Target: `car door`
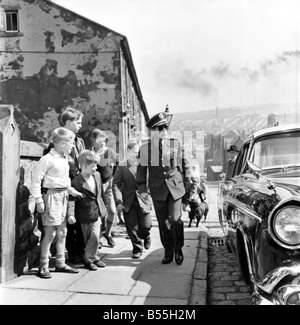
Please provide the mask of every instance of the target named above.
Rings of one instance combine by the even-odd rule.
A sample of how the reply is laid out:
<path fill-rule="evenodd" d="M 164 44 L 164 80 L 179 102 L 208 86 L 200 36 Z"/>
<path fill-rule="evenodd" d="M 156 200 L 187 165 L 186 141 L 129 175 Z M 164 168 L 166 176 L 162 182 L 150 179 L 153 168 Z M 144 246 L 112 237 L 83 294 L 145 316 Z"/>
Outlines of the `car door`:
<path fill-rule="evenodd" d="M 232 217 L 232 211 L 234 211 L 235 207 L 234 201 L 240 191 L 239 187 L 240 182 L 237 181 L 240 175 L 245 172 L 246 166 L 246 162 L 248 158 L 250 146 L 250 142 L 246 142 L 241 147 L 237 156 L 233 172 L 233 177 L 225 182 L 225 189 L 220 197 L 219 201 L 219 205 L 222 205 L 221 212 L 222 210 L 222 220 L 220 223 L 222 227 L 225 234 L 227 235 L 230 227 L 235 229 L 234 225 L 235 221 Z M 219 214 L 220 221 L 221 219 Z"/>

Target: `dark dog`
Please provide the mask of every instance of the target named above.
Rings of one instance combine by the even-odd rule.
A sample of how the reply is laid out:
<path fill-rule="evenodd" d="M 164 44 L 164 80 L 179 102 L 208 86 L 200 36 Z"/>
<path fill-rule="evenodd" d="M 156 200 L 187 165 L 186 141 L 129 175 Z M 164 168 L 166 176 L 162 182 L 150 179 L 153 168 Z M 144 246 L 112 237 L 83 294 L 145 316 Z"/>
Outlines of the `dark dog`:
<path fill-rule="evenodd" d="M 189 225 L 189 227 L 191 227 L 193 220 L 196 219 L 196 227 L 198 227 L 199 223 L 203 217 L 203 221 L 206 221 L 207 213 L 208 215 L 209 209 L 208 205 L 205 201 L 205 196 L 203 191 L 201 187 L 197 182 L 193 182 L 193 184 L 190 189 L 185 195 L 183 199 L 184 209 L 186 211 L 188 211 L 188 215 L 190 220 Z"/>
<path fill-rule="evenodd" d="M 203 222 L 205 222 L 209 209 L 207 203 L 203 201 L 204 202 L 201 202 L 192 200 L 190 201 L 189 202 L 190 210 L 188 213 L 189 219 L 190 219 L 189 223 L 189 227 L 191 227 L 193 220 L 196 219 L 196 227 L 198 227 L 199 223 L 203 217 Z"/>

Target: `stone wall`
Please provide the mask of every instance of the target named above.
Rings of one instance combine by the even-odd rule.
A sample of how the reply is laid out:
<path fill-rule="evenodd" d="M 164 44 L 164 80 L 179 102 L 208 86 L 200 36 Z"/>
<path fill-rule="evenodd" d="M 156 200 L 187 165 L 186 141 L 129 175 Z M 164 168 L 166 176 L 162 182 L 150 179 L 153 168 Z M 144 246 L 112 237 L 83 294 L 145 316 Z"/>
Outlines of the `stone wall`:
<path fill-rule="evenodd" d="M 20 180 L 19 193 L 20 197 L 19 204 L 19 213 L 17 233 L 16 267 L 17 275 L 21 275 L 25 271 L 34 267 L 38 266 L 40 250 L 41 226 L 37 213 L 35 211 L 35 203 L 31 193 L 31 182 L 34 170 L 38 161 L 43 154 L 43 151 L 46 146 L 45 145 L 27 141 L 21 141 L 20 146 Z"/>
<path fill-rule="evenodd" d="M 10 105 L 0 105 L 0 283 L 5 282 L 15 277 L 16 271 L 16 259 L 15 261 L 18 235 L 16 229 L 18 229 L 19 221 L 19 215 L 20 161 L 20 133 L 13 116 L 14 108 Z"/>
<path fill-rule="evenodd" d="M 30 193 L 32 176 L 37 162 L 41 157 L 45 147 L 44 145 L 26 141 L 20 141 L 20 133 L 17 125 L 14 119 L 14 108 L 10 105 L 0 105 L 0 283 L 6 282 L 21 274 L 26 270 L 38 265 L 41 232 L 37 214 L 35 212 L 35 203 Z"/>

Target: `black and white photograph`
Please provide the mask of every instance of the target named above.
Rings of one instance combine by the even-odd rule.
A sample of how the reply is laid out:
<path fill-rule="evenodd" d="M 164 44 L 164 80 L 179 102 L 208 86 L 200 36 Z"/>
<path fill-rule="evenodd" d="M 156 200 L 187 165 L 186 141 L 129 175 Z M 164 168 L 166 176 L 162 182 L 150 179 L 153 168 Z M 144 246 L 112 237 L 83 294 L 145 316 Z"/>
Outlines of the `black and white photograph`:
<path fill-rule="evenodd" d="M 201 320 L 202 306 L 300 305 L 300 0 L 0 0 L 0 305 L 101 306 L 96 310 L 96 319 L 136 322 L 146 320 Z"/>

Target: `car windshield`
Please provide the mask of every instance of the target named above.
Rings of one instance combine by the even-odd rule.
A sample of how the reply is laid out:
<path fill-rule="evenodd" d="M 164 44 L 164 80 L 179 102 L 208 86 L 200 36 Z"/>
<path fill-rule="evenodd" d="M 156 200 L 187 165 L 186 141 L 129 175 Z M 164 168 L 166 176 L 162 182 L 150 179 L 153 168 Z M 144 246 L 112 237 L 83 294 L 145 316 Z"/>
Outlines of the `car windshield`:
<path fill-rule="evenodd" d="M 258 140 L 254 145 L 251 156 L 250 160 L 258 166 L 262 168 L 267 168 L 279 166 L 285 166 L 293 164 L 298 164 L 300 161 L 300 132 L 285 133 L 284 132 L 280 134 L 269 135 Z"/>

